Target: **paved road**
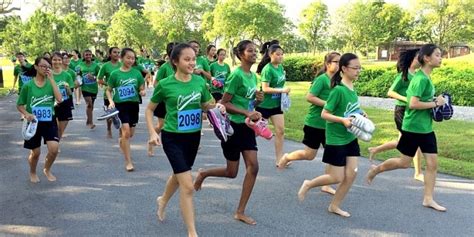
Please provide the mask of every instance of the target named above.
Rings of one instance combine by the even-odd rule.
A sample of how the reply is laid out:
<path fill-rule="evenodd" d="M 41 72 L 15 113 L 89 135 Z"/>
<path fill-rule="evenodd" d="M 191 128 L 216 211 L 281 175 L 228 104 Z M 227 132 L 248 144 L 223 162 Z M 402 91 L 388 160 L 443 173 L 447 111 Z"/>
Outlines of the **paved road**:
<path fill-rule="evenodd" d="M 166 178 L 170 173 L 171 169 L 161 149 L 157 151 L 157 158 L 147 158 L 145 145 L 147 136 L 142 112 L 136 135 L 132 141 L 132 154 L 137 171 L 130 173 L 124 172 L 122 155 L 118 151 L 116 130 L 113 139 L 105 139 L 105 125 L 100 122 L 94 131 L 85 128 L 84 103 L 74 111 L 74 119 L 67 128 L 66 137 L 61 143 L 61 152 L 52 170 L 59 180 L 51 184 L 40 174 L 40 184 L 31 184 L 28 180 L 27 150 L 23 149 L 20 133 L 21 122 L 14 106 L 15 96 L 0 99 L 0 168 L 0 236 L 185 236 L 186 231 L 180 215 L 177 196 L 172 199 L 167 210 L 167 220 L 163 223 L 158 223 L 155 216 L 155 197 L 163 191 Z M 474 231 L 474 181 L 446 175 L 439 175 L 435 198 L 449 209 L 447 213 L 439 213 L 421 206 L 423 185 L 411 179 L 412 169 L 394 171 L 377 177 L 372 187 L 364 184 L 364 177 L 369 165 L 366 159 L 360 159 L 359 175 L 342 207 L 351 212 L 352 217 L 346 219 L 330 214 L 326 210 L 331 197 L 316 190 L 310 191 L 302 204 L 297 201 L 296 193 L 303 180 L 323 173 L 323 165 L 319 159 L 309 162 L 297 162 L 285 172 L 277 172 L 273 165 L 273 148 L 270 142 L 259 140 L 259 152 L 260 170 L 257 182 L 246 212 L 258 221 L 257 226 L 248 226 L 232 219 L 232 214 L 237 205 L 244 173 L 242 163 L 239 176 L 235 180 L 211 178 L 204 183 L 203 189 L 195 195 L 197 229 L 200 236 L 471 236 Z M 225 162 L 218 141 L 210 129 L 205 128 L 202 145 L 194 168 L 222 166 Z M 286 151 L 302 148 L 301 144 L 287 141 L 285 145 Z M 39 166 L 44 164 L 44 151 Z M 100 114 L 101 110 L 95 109 L 95 115 Z"/>

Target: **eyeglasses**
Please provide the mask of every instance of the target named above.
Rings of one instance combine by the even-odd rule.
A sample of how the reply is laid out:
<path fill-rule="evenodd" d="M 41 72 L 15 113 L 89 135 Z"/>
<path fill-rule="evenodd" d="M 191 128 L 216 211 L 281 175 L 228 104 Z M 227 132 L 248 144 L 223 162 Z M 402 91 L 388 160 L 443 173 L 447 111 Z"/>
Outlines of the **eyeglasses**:
<path fill-rule="evenodd" d="M 45 70 L 50 69 L 51 69 L 51 66 L 47 65 L 39 65 L 37 66 Z"/>
<path fill-rule="evenodd" d="M 340 62 L 338 61 L 331 61 L 331 63 L 334 63 L 338 64 Z"/>
<path fill-rule="evenodd" d="M 362 71 L 362 67 L 353 67 L 347 66 L 347 68 L 350 68 L 356 70 Z"/>

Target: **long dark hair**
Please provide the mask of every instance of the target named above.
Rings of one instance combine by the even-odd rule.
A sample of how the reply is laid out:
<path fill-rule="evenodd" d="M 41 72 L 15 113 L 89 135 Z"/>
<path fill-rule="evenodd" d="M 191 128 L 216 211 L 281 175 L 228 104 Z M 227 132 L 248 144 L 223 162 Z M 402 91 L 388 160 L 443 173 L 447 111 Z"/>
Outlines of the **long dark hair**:
<path fill-rule="evenodd" d="M 108 57 L 103 61 L 106 62 L 111 61 L 111 55 L 113 50 L 115 49 L 119 49 L 118 47 L 114 46 L 112 47 L 110 47 L 108 51 Z"/>
<path fill-rule="evenodd" d="M 358 58 L 357 55 L 350 53 L 345 53 L 340 57 L 339 64 L 339 69 L 334 75 L 331 79 L 331 88 L 333 88 L 336 86 L 341 84 L 342 77 L 341 75 L 343 66 L 346 67 L 350 64 L 350 61 Z"/>
<path fill-rule="evenodd" d="M 75 49 L 71 50 L 74 51 L 77 55 L 79 59 L 83 58 L 81 56 L 81 52 L 80 54 L 79 50 Z"/>
<path fill-rule="evenodd" d="M 34 66 L 27 68 L 25 68 L 23 75 L 30 77 L 35 77 L 37 74 L 37 72 Z M 51 59 L 43 56 L 40 56 L 36 58 L 34 62 L 34 65 L 38 66 L 41 60 L 46 60 L 51 67 L 52 65 Z"/>
<path fill-rule="evenodd" d="M 316 76 L 316 77 L 321 75 L 327 72 L 327 66 L 325 65 L 332 63 L 332 60 L 337 56 L 341 56 L 341 54 L 337 52 L 332 52 L 327 54 L 326 54 L 324 58 L 324 64 L 321 70 L 320 69 Z"/>
<path fill-rule="evenodd" d="M 279 41 L 277 40 L 271 40 L 273 41 L 265 42 L 262 46 L 260 52 L 262 55 L 263 56 L 261 61 L 260 62 L 257 67 L 257 73 L 260 74 L 263 69 L 264 66 L 270 62 L 270 57 L 269 50 L 272 45 L 279 45 Z"/>
<path fill-rule="evenodd" d="M 208 45 L 206 49 L 206 55 L 207 57 L 209 53 L 212 48 L 216 48 L 216 46 L 211 44 L 212 45 Z M 216 59 L 216 56 L 217 54 L 212 57 L 215 59 Z"/>
<path fill-rule="evenodd" d="M 436 49 L 441 49 L 440 47 L 434 44 L 427 44 L 423 46 L 422 46 L 418 53 L 418 60 L 421 66 L 424 66 L 426 62 L 424 61 L 424 57 L 427 56 L 431 56 L 435 50 Z"/>
<path fill-rule="evenodd" d="M 177 72 L 177 67 L 175 64 L 175 62 L 179 62 L 179 59 L 183 50 L 187 48 L 193 49 L 193 53 L 194 51 L 194 50 L 189 44 L 183 43 L 181 43 L 173 47 L 173 49 L 169 57 L 171 64 L 175 72 L 176 70 Z"/>
<path fill-rule="evenodd" d="M 244 52 L 248 44 L 253 44 L 253 42 L 249 40 L 243 40 L 238 43 L 236 47 L 233 48 L 233 52 L 236 57 L 241 61 L 241 57 L 240 57 Z"/>
<path fill-rule="evenodd" d="M 417 49 L 411 49 L 401 52 L 399 58 L 397 62 L 397 72 L 402 73 L 402 76 L 401 76 L 404 81 L 408 81 L 408 72 L 411 65 L 416 57 L 418 52 L 419 52 L 419 48 L 415 48 Z"/>
<path fill-rule="evenodd" d="M 170 56 L 172 51 L 175 46 L 179 44 L 178 42 L 171 42 L 167 44 L 166 49 L 166 53 L 168 56 L 169 58 Z"/>

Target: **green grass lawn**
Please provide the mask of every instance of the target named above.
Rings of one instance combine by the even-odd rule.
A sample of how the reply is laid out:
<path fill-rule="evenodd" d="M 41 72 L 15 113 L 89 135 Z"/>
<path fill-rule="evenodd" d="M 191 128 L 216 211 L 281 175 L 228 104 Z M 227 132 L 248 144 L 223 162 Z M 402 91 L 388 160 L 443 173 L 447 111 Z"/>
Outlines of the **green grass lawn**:
<path fill-rule="evenodd" d="M 0 88 L 0 97 L 5 96 L 9 91 L 12 87 L 14 78 L 13 75 L 13 65 L 11 61 L 7 58 L 0 58 L 0 65 L 2 68 L 3 73 L 4 87 L 2 88 Z M 10 66 L 8 68 L 4 67 L 6 66 Z"/>
<path fill-rule="evenodd" d="M 457 121 L 451 120 L 438 123 L 434 123 L 434 129 L 437 136 L 439 156 L 438 161 L 439 165 L 438 169 L 440 172 L 474 179 L 474 148 L 473 144 L 474 136 L 474 122 Z M 285 116 L 286 123 L 285 128 L 286 137 L 292 140 L 301 141 L 303 136 L 302 130 L 305 117 L 310 104 L 306 102 L 305 96 L 310 86 L 310 82 L 287 82 L 291 89 L 292 106 L 289 111 Z M 393 119 L 393 112 L 391 111 L 373 108 L 363 108 L 367 113 L 376 126 L 376 131 L 370 143 L 359 141 L 361 148 L 362 156 L 368 156 L 367 150 L 369 146 L 376 146 L 392 140 L 397 139 L 398 135 Z M 382 160 L 393 157 L 397 157 L 400 153 L 396 150 L 383 153 L 379 153 L 375 159 Z"/>

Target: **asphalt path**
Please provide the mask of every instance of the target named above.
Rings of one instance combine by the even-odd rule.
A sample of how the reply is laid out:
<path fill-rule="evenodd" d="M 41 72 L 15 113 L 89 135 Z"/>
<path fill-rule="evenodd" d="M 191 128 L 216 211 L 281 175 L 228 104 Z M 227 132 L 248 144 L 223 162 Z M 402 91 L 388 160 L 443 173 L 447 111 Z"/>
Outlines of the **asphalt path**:
<path fill-rule="evenodd" d="M 37 184 L 30 183 L 28 176 L 27 150 L 22 147 L 20 116 L 15 107 L 16 96 L 0 98 L 0 236 L 186 236 L 186 230 L 181 217 L 177 194 L 172 198 L 167 209 L 167 218 L 163 223 L 157 222 L 155 198 L 163 192 L 166 179 L 171 173 L 171 168 L 161 148 L 156 149 L 154 158 L 147 157 L 146 144 L 148 137 L 144 117 L 144 108 L 149 97 L 144 98 L 145 104 L 141 105 L 140 119 L 135 136 L 131 140 L 132 156 L 135 166 L 135 172 L 125 172 L 123 157 L 119 152 L 117 141 L 117 130 L 113 131 L 114 139 L 107 139 L 105 122 L 96 121 L 97 126 L 93 131 L 85 127 L 84 101 L 73 112 L 74 120 L 70 122 L 60 146 L 61 151 L 52 169 L 58 180 L 49 183 L 41 172 L 47 148 L 43 146 L 38 171 L 41 182 Z M 200 236 L 471 236 L 474 231 L 474 181 L 439 173 L 434 198 L 448 209 L 444 214 L 422 206 L 423 184 L 412 179 L 413 169 L 398 170 L 378 175 L 370 187 L 365 182 L 365 176 L 370 164 L 366 158 L 359 158 L 359 175 L 341 207 L 353 215 L 348 219 L 326 212 L 331 196 L 316 189 L 309 191 L 304 202 L 300 203 L 296 194 L 304 179 L 310 179 L 323 173 L 324 165 L 321 161 L 321 151 L 315 160 L 295 162 L 291 167 L 281 173 L 275 169 L 273 143 L 262 139 L 258 139 L 260 171 L 246 213 L 257 221 L 257 226 L 249 226 L 233 219 L 233 215 L 239 200 L 245 169 L 242 161 L 237 179 L 208 178 L 199 192 L 195 193 L 196 226 Z M 225 164 L 219 142 L 205 121 L 204 134 L 193 170 L 194 176 L 198 168 L 220 167 Z M 301 143 L 286 140 L 285 152 L 303 148 Z M 100 91 L 94 111 L 95 116 L 101 114 L 102 97 Z"/>

